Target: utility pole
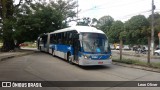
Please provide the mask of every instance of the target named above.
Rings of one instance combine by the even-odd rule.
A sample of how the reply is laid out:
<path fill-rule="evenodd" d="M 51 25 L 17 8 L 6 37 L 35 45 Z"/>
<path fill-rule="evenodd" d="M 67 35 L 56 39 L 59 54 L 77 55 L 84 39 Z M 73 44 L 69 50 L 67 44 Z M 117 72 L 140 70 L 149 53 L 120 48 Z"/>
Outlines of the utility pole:
<path fill-rule="evenodd" d="M 122 62 L 122 54 L 123 42 L 123 38 L 120 38 L 120 49 L 119 47 L 120 53 L 120 59 Z"/>
<path fill-rule="evenodd" d="M 0 1 L 0 25 L 2 22 L 2 4 L 1 0 Z"/>
<path fill-rule="evenodd" d="M 78 6 L 79 8 L 78 4 L 78 0 L 77 1 L 77 21 L 78 19 Z"/>
<path fill-rule="evenodd" d="M 2 34 L 1 29 L 2 31 L 2 4 L 1 0 L 0 1 L 0 36 Z"/>
<path fill-rule="evenodd" d="M 151 54 L 154 55 L 154 8 L 155 10 L 154 0 L 152 0 L 152 9 L 151 22 Z"/>

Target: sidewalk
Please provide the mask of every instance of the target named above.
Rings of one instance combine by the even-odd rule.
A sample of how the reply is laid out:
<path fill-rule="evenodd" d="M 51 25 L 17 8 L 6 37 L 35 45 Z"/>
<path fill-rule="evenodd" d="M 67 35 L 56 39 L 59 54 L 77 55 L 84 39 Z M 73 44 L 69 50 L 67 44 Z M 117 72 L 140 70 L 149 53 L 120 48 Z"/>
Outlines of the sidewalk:
<path fill-rule="evenodd" d="M 0 52 L 0 61 L 2 61 L 10 58 L 22 56 L 35 53 L 37 51 L 33 50 L 27 50 L 22 49 L 18 50 L 14 52 Z"/>

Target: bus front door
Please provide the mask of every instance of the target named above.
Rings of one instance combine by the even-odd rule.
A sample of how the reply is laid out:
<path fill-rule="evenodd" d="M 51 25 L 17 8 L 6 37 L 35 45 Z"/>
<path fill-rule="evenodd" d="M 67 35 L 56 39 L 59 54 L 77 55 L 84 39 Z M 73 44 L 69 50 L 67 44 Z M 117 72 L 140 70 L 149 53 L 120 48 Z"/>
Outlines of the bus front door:
<path fill-rule="evenodd" d="M 80 44 L 79 40 L 75 40 L 73 43 L 73 49 L 74 53 L 73 51 L 74 55 L 74 60 L 77 61 L 78 59 L 78 55 Z"/>

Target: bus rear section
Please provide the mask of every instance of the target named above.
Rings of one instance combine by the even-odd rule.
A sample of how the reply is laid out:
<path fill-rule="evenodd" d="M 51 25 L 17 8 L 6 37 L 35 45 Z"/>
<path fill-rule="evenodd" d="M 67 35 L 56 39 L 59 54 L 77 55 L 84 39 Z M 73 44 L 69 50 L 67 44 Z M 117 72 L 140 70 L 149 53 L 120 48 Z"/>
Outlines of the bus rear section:
<path fill-rule="evenodd" d="M 48 52 L 49 46 L 49 39 L 50 41 L 49 36 L 50 38 L 49 34 L 42 34 L 38 37 L 37 42 L 37 46 L 38 50 L 46 52 Z"/>

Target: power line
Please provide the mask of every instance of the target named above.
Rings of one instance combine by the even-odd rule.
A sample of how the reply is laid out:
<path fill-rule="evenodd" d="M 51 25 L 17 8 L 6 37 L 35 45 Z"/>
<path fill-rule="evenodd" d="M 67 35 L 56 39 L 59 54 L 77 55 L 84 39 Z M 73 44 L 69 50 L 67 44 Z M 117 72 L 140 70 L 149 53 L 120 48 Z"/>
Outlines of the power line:
<path fill-rule="evenodd" d="M 137 2 L 138 4 L 143 1 L 145 0 L 140 0 L 142 1 L 136 1 L 127 3 L 117 4 L 111 4 L 113 5 L 107 7 L 111 8 L 113 8 L 123 6 L 130 5 L 130 3 L 134 3 Z M 103 9 L 108 8 L 106 7 L 102 8 L 98 8 L 100 9 Z M 136 3 L 136 5 L 137 5 L 137 4 Z"/>
<path fill-rule="evenodd" d="M 143 11 L 135 13 L 130 14 L 120 17 L 120 19 L 126 18 L 131 16 L 140 14 L 147 13 L 151 13 L 152 10 L 145 10 L 147 11 Z M 160 9 L 155 9 L 155 11 L 160 11 Z"/>
<path fill-rule="evenodd" d="M 101 5 L 95 6 L 92 7 L 81 12 L 80 13 L 88 12 L 95 9 L 99 9 L 112 8 L 123 6 L 129 5 L 131 3 L 135 3 L 135 1 L 134 2 L 125 3 L 121 4 L 113 4 L 110 6 L 103 8 L 102 7 L 108 3 L 106 3 Z M 139 3 L 143 1 L 145 0 L 138 1 L 140 0 L 138 0 L 136 1 L 138 3 Z"/>
<path fill-rule="evenodd" d="M 124 16 L 126 16 L 118 17 L 118 19 L 124 19 L 124 18 L 127 18 L 134 15 L 133 15 L 144 14 L 144 13 L 151 13 L 151 10 L 141 11 L 140 12 L 136 12 L 136 13 L 129 14 Z M 80 14 L 91 11 L 91 10 L 95 10 L 95 9 L 103 9 L 99 7 L 101 7 L 106 4 L 98 5 L 98 6 L 94 6 L 94 7 L 87 9 L 85 11 L 80 12 Z M 112 7 L 109 6 L 107 7 L 114 8 L 114 7 L 119 7 L 120 6 L 123 5 L 123 6 L 126 6 L 126 4 L 129 5 L 129 3 L 131 3 L 130 1 L 129 3 L 118 4 L 118 5 L 116 4 L 116 6 L 115 6 L 115 4 L 114 5 L 112 5 Z M 142 2 L 142 1 L 145 1 L 145 0 L 141 0 L 141 2 L 138 1 L 137 3 L 140 4 L 145 2 Z M 159 9 L 156 9 L 156 10 L 159 10 Z M 147 1 L 146 3 L 148 3 Z M 107 8 L 106 6 L 105 8 Z M 133 2 L 132 2 L 133 3 Z M 136 4 L 137 5 L 137 4 Z"/>

